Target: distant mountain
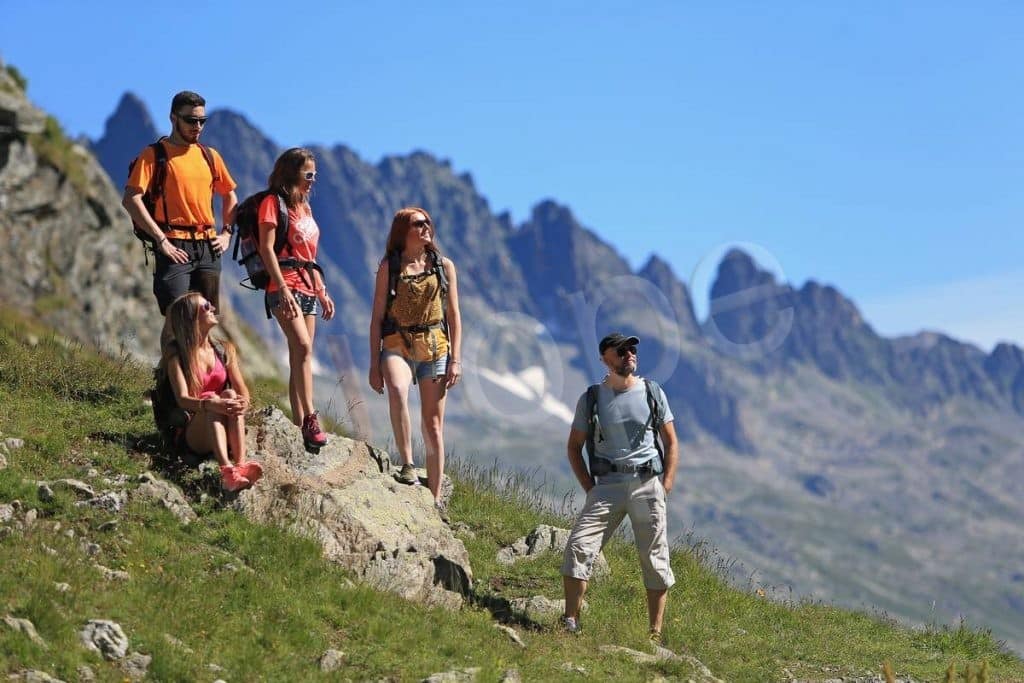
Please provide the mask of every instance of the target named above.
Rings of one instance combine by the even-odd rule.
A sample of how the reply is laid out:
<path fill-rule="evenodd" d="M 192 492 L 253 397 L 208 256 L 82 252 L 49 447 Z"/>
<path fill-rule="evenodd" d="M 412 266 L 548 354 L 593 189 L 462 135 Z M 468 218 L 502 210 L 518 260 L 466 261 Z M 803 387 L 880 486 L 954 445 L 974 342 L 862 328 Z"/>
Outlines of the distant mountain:
<path fill-rule="evenodd" d="M 492 210 L 469 174 L 456 172 L 450 162 L 421 151 L 368 163 L 344 145 L 314 147 L 320 176 L 311 203 L 323 231 L 322 250 L 330 287 L 339 306 L 338 321 L 324 328 L 332 343 L 342 339 L 355 366 L 342 368 L 330 353 L 319 360 L 341 374 L 347 403 L 365 403 L 383 419 L 383 401 L 362 400 L 372 284 L 392 215 L 405 204 L 423 206 L 435 217 L 440 245 L 457 263 L 466 334 L 467 382 L 449 397 L 450 441 L 459 454 L 490 464 L 557 473 L 566 487 L 570 481 L 564 458 L 566 418 L 586 384 L 602 379 L 596 339 L 611 328 L 641 336 L 641 371 L 665 385 L 683 443 L 680 494 L 671 501 L 674 528 L 691 525 L 766 581 L 791 585 L 795 591 L 855 605 L 871 604 L 916 621 L 963 615 L 992 627 L 1019 649 L 1024 648 L 1024 614 L 1019 567 L 1024 558 L 1024 351 L 1002 344 L 990 354 L 934 332 L 891 340 L 878 335 L 838 288 L 810 281 L 799 287 L 782 283 L 741 250 L 725 255 L 712 286 L 708 318 L 698 321 L 690 292 L 671 265 L 655 255 L 636 272 L 614 247 L 576 219 L 570 208 L 551 200 L 540 201 L 520 226 Z M 221 150 L 244 195 L 262 187 L 281 146 L 236 112 L 213 111 L 203 140 Z M 152 135 L 148 114 L 126 95 L 96 148 L 115 179 Z M 254 327 L 280 345 L 280 333 L 266 321 L 259 296 L 229 287 L 230 300 Z"/>

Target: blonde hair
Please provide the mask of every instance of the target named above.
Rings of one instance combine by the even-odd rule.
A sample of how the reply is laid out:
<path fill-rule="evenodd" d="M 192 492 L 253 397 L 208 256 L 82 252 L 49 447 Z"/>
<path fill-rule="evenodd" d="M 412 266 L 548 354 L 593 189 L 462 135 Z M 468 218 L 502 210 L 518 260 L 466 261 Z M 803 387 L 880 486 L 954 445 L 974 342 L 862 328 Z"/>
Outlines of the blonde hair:
<path fill-rule="evenodd" d="M 199 310 L 204 297 L 197 292 L 189 292 L 176 299 L 168 308 L 161 338 L 162 356 L 161 363 L 165 368 L 172 358 L 177 356 L 184 375 L 189 395 L 197 395 L 201 389 L 204 372 L 199 355 L 200 331 L 199 324 Z M 217 343 L 223 346 L 226 358 L 225 365 L 233 363 L 236 355 L 235 346 L 229 342 L 217 340 Z"/>

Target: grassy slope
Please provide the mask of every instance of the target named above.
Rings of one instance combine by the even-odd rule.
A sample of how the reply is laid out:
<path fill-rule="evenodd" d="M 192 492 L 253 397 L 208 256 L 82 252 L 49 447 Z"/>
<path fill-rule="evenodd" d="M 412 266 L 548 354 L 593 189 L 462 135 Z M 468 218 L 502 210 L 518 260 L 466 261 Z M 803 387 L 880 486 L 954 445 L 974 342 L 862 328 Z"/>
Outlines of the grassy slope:
<path fill-rule="evenodd" d="M 687 678 L 690 666 L 678 662 L 640 666 L 596 650 L 607 642 L 644 650 L 647 619 L 635 552 L 618 538 L 606 550 L 615 578 L 592 584 L 582 637 L 565 636 L 548 624 L 538 629 L 518 627 L 529 649 L 519 650 L 497 629 L 485 605 L 521 595 L 561 596 L 556 554 L 508 568 L 495 563 L 495 552 L 542 522 L 566 525 L 556 514 L 538 509 L 527 481 L 495 472 L 456 467 L 452 519 L 466 523 L 475 535 L 465 537 L 477 581 L 477 605 L 455 613 L 428 609 L 361 586 L 321 558 L 314 543 L 248 523 L 210 498 L 196 505 L 200 521 L 184 527 L 156 506 L 130 504 L 115 530 L 100 532 L 97 527 L 115 515 L 74 505 L 73 494 L 59 489 L 52 502 L 39 501 L 33 480 L 83 476 L 92 467 L 102 476 L 135 475 L 150 467 L 150 457 L 133 446 L 152 429 L 148 408 L 140 402 L 149 374 L 129 361 L 102 358 L 0 310 L 0 435 L 24 437 L 27 446 L 11 454 L 9 468 L 0 472 L 0 503 L 18 499 L 40 511 L 40 520 L 29 529 L 0 540 L 0 613 L 31 619 L 50 648 L 43 649 L 0 625 L 0 676 L 25 668 L 41 669 L 66 680 L 76 680 L 75 667 L 88 663 L 102 680 L 123 680 L 124 673 L 79 646 L 76 633 L 89 618 L 118 620 L 131 640 L 131 649 L 153 655 L 150 676 L 157 680 L 239 680 L 373 679 L 418 680 L 433 672 L 470 666 L 482 667 L 480 680 L 497 680 L 505 668 L 518 668 L 524 680 L 580 679 L 560 668 L 566 661 L 584 666 L 591 677 L 613 680 L 646 680 L 658 675 Z M 941 680 L 949 663 L 989 662 L 993 680 L 1024 680 L 1024 663 L 1002 652 L 989 635 L 966 628 L 912 631 L 870 616 L 816 604 L 783 605 L 726 584 L 716 554 L 700 544 L 679 548 L 672 558 L 679 586 L 671 593 L 666 628 L 667 647 L 693 653 L 726 681 L 782 680 L 784 668 L 800 677 L 819 679 L 878 670 L 884 660 L 921 680 Z M 333 675 L 320 675 L 315 660 L 330 646 L 345 652 L 345 667 Z M 128 582 L 109 582 L 91 565 L 95 562 L 131 573 Z M 257 400 L 273 400 L 280 387 L 257 387 Z M 101 547 L 94 559 L 80 549 L 85 538 Z M 55 582 L 69 583 L 68 592 L 57 592 Z M 189 648 L 168 641 L 167 633 Z"/>

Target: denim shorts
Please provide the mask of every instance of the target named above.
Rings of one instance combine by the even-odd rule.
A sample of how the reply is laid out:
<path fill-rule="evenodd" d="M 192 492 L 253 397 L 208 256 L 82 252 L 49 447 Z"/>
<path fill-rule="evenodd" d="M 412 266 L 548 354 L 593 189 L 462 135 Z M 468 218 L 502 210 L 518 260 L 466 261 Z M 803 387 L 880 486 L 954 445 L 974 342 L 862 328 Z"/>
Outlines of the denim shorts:
<path fill-rule="evenodd" d="M 384 350 L 381 355 L 382 360 L 388 357 L 395 357 L 400 358 L 405 361 L 412 373 L 415 384 L 418 380 L 429 379 L 446 375 L 448 358 L 443 356 L 435 360 L 416 361 L 406 358 L 399 353 L 392 351 Z"/>
<path fill-rule="evenodd" d="M 305 316 L 316 316 L 319 312 L 319 303 L 316 296 L 303 293 L 295 290 L 291 290 L 293 296 L 299 306 L 301 313 Z M 281 299 L 280 289 L 275 291 L 267 294 L 267 305 L 268 309 L 274 309 L 279 306 Z"/>

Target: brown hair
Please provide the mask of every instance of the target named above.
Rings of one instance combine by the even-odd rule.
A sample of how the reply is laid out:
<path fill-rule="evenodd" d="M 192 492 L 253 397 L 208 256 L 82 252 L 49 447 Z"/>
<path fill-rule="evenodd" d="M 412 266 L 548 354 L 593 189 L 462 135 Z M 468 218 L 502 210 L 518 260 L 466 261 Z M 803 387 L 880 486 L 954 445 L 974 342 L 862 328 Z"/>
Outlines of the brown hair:
<path fill-rule="evenodd" d="M 201 391 L 203 371 L 199 356 L 199 316 L 200 302 L 205 299 L 199 292 L 189 292 L 175 299 L 167 310 L 163 339 L 168 337 L 161 363 L 165 367 L 172 357 L 177 356 L 184 375 L 189 394 L 195 396 Z M 234 345 L 224 341 L 217 341 L 224 349 L 226 359 L 225 366 L 233 363 L 236 355 Z"/>
<path fill-rule="evenodd" d="M 287 150 L 278 157 L 268 181 L 268 189 L 284 195 L 288 206 L 293 208 L 307 201 L 308 197 L 303 194 L 300 189 L 300 184 L 302 180 L 302 169 L 307 161 L 315 160 L 313 153 L 305 148 L 295 147 Z"/>
<path fill-rule="evenodd" d="M 426 248 L 441 255 L 436 245 L 436 227 L 428 212 L 424 209 L 417 207 L 405 207 L 396 212 L 392 222 L 386 245 L 386 255 L 396 251 L 400 253 L 404 251 L 407 233 L 411 227 L 412 217 L 415 213 L 420 213 L 428 220 L 432 241 Z"/>

